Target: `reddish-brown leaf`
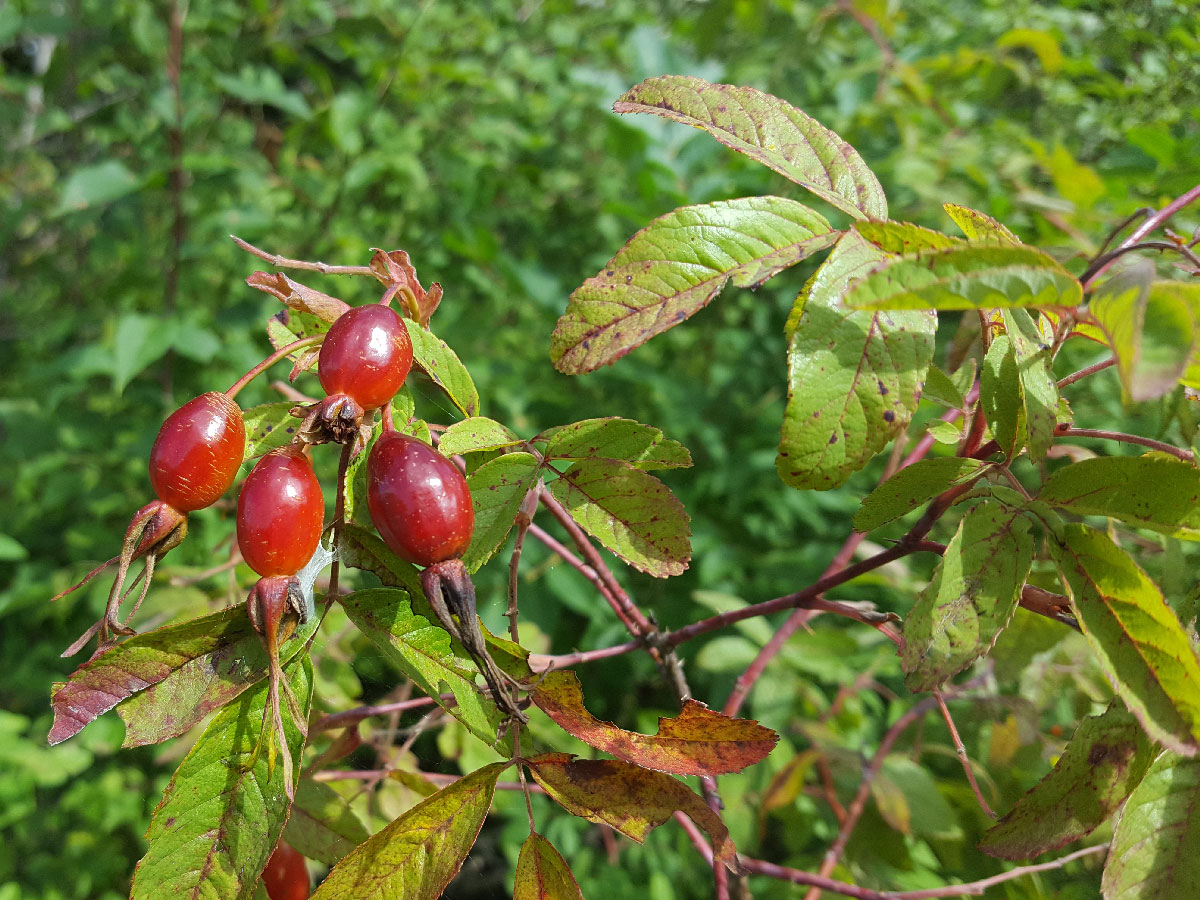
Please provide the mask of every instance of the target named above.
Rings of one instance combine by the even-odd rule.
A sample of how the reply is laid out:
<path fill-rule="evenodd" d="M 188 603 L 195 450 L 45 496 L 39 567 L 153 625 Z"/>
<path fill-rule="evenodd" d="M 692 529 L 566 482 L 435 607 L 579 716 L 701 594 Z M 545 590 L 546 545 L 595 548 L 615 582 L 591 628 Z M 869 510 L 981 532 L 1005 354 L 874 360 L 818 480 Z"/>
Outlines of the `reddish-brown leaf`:
<path fill-rule="evenodd" d="M 547 792 L 549 796 L 573 814 L 593 822 L 606 824 L 638 842 L 642 843 L 651 829 L 662 824 L 677 811 L 681 811 L 706 832 L 712 842 L 715 857 L 734 873 L 741 871 L 734 844 L 724 823 L 695 792 L 673 777 L 618 760 L 576 760 L 571 754 L 549 753 L 525 760 L 534 778 Z"/>
<path fill-rule="evenodd" d="M 332 323 L 343 313 L 351 307 L 345 302 L 299 283 L 282 273 L 271 273 L 258 271 L 245 279 L 248 285 L 273 295 L 290 308 L 313 315 L 326 322 Z"/>
<path fill-rule="evenodd" d="M 591 746 L 643 767 L 681 775 L 716 775 L 737 772 L 762 760 L 773 748 L 778 740 L 777 734 L 752 720 L 732 718 L 712 710 L 695 700 L 688 700 L 677 718 L 660 718 L 658 734 L 650 736 L 624 730 L 609 722 L 598 720 L 585 709 L 580 682 L 572 671 L 560 671 L 547 674 L 532 695 L 533 702 L 566 731 Z"/>
<path fill-rule="evenodd" d="M 406 285 L 412 292 L 417 308 L 413 317 L 418 324 L 426 328 L 442 297 L 443 291 L 440 283 L 432 283 L 427 293 L 421 285 L 407 252 L 402 250 L 387 252 L 374 248 L 369 268 L 383 284 L 389 287 Z M 402 307 L 407 305 L 405 299 L 401 298 Z"/>

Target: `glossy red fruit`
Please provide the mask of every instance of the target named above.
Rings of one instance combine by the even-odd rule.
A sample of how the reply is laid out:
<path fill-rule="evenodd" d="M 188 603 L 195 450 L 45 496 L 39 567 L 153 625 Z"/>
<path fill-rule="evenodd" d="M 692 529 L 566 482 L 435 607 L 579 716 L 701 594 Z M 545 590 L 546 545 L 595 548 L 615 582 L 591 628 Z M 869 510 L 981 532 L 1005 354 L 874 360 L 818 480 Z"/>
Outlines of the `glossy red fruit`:
<path fill-rule="evenodd" d="M 322 344 L 318 362 L 318 376 L 327 395 L 346 394 L 365 410 L 375 409 L 390 401 L 403 384 L 412 364 L 413 352 L 409 334 L 399 315 L 389 307 L 377 303 L 351 309 L 339 317 L 332 325 Z"/>
<path fill-rule="evenodd" d="M 263 872 L 262 881 L 270 900 L 308 900 L 310 889 L 310 882 L 304 856 L 285 842 L 280 841 L 271 856 Z"/>
<path fill-rule="evenodd" d="M 169 416 L 161 428 L 150 453 L 149 470 L 152 486 L 158 498 L 178 511 L 186 513 L 209 506 L 228 490 L 235 478 L 245 451 L 245 431 L 241 409 L 224 393 L 208 392 L 190 401 Z"/>
<path fill-rule="evenodd" d="M 311 463 L 298 448 L 290 445 L 273 451 L 260 459 L 243 483 L 238 502 L 237 527 L 238 544 L 246 563 L 261 576 L 294 575 L 307 563 L 317 548 L 321 533 L 324 508 L 322 492 Z"/>
<path fill-rule="evenodd" d="M 461 556 L 470 544 L 474 523 L 473 507 L 468 487 L 463 475 L 451 461 L 418 439 L 395 432 L 386 432 L 377 441 L 368 458 L 368 505 L 372 521 L 389 547 L 406 561 L 425 566 Z"/>

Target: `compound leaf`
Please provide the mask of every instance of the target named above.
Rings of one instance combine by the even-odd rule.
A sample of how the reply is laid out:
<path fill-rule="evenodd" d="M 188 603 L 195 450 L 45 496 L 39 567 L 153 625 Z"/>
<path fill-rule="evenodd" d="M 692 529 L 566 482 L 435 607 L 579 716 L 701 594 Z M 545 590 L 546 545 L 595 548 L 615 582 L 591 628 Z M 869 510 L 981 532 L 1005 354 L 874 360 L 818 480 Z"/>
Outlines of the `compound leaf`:
<path fill-rule="evenodd" d="M 438 450 L 447 456 L 477 451 L 493 450 L 522 444 L 522 439 L 501 423 L 486 417 L 473 416 L 453 424 L 443 432 L 438 445 Z"/>
<path fill-rule="evenodd" d="M 925 504 L 952 486 L 966 482 L 978 475 L 986 464 L 978 460 L 959 457 L 944 457 L 923 459 L 898 471 L 881 484 L 864 499 L 853 520 L 855 529 L 862 532 L 869 532 L 901 517 Z"/>
<path fill-rule="evenodd" d="M 483 464 L 467 477 L 474 510 L 475 527 L 471 543 L 462 559 L 471 573 L 478 570 L 502 545 L 514 523 L 514 519 L 526 494 L 534 487 L 541 465 L 531 453 L 515 452 L 502 455 Z"/>
<path fill-rule="evenodd" d="M 684 467 L 692 466 L 691 454 L 681 443 L 664 438 L 661 430 L 632 420 L 614 417 L 584 420 L 544 431 L 537 439 L 547 441 L 544 453 L 546 458 L 578 460 L 602 458 L 623 460 L 642 470 Z"/>

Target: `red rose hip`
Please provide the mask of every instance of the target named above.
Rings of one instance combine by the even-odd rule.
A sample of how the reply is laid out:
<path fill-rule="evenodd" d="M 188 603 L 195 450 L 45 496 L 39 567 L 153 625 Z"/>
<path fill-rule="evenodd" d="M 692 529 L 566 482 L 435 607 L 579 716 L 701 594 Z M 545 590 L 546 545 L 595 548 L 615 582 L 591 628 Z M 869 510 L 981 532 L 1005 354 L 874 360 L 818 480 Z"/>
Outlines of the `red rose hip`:
<path fill-rule="evenodd" d="M 290 445 L 271 452 L 260 459 L 243 483 L 238 501 L 237 530 L 238 544 L 246 563 L 261 576 L 294 575 L 307 563 L 317 548 L 321 535 L 324 507 L 322 492 L 311 463 L 298 448 Z"/>
<path fill-rule="evenodd" d="M 375 409 L 390 401 L 403 384 L 412 364 L 413 352 L 409 334 L 400 316 L 388 306 L 372 304 L 353 308 L 341 315 L 331 326 L 321 346 L 318 364 L 318 376 L 327 395 L 345 394 L 365 410 Z"/>
<path fill-rule="evenodd" d="M 310 883 L 304 857 L 287 843 L 280 841 L 269 859 L 262 876 L 262 882 L 270 900 L 306 900 L 309 896 Z"/>
<path fill-rule="evenodd" d="M 461 556 L 470 544 L 474 523 L 472 501 L 465 478 L 451 461 L 418 439 L 395 432 L 385 432 L 372 448 L 368 461 L 368 505 L 372 521 L 388 546 L 402 558 L 417 565 L 426 566 Z"/>
<path fill-rule="evenodd" d="M 152 486 L 158 498 L 179 512 L 185 513 L 208 507 L 227 491 L 234 481 L 245 451 L 245 431 L 241 409 L 224 393 L 208 392 L 186 403 L 167 418 L 157 436 L 149 457 L 149 472 Z"/>

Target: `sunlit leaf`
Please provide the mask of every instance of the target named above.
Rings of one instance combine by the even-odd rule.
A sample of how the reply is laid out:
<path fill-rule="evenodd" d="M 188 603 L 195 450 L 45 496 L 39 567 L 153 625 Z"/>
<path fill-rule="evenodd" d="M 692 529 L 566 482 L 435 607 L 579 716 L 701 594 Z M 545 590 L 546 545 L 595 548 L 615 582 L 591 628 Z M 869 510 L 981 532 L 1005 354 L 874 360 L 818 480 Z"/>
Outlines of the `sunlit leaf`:
<path fill-rule="evenodd" d="M 418 571 L 415 566 L 397 556 L 378 535 L 364 528 L 349 523 L 339 528 L 339 558 L 344 565 L 369 571 L 376 575 L 385 586 L 400 587 L 412 594 L 419 595 L 423 592 Z"/>
<path fill-rule="evenodd" d="M 1030 519 L 1020 513 L 996 503 L 982 503 L 967 512 L 936 569 L 933 578 L 905 619 L 901 659 L 909 689 L 916 691 L 931 690 L 988 652 L 1013 614 L 1031 566 L 1033 551 Z"/>
<path fill-rule="evenodd" d="M 442 433 L 437 447 L 440 452 L 448 456 L 476 451 L 491 450 L 520 445 L 523 440 L 504 425 L 486 417 L 473 416 L 453 424 Z"/>
<path fill-rule="evenodd" d="M 1102 881 L 1104 900 L 1189 900 L 1200 895 L 1200 758 L 1187 758 L 1168 751 L 1161 754 L 1132 793 L 1119 815 Z"/>
<path fill-rule="evenodd" d="M 906 428 L 917 405 L 923 376 L 932 358 L 936 315 L 925 311 L 886 312 L 846 310 L 835 301 L 848 280 L 878 262 L 884 255 L 854 231 L 843 237 L 801 293 L 789 319 L 788 380 L 789 390 L 776 464 L 781 479 L 793 488 L 826 490 L 840 486 Z"/>
<path fill-rule="evenodd" d="M 369 838 L 369 833 L 344 799 L 328 785 L 306 778 L 299 781 L 292 811 L 284 831 L 284 840 L 306 857 L 333 865 Z"/>
<path fill-rule="evenodd" d="M 329 326 L 344 313 L 350 309 L 350 305 L 339 299 L 323 293 L 294 280 L 284 273 L 258 271 L 245 278 L 248 285 L 275 297 L 293 312 L 301 315 L 306 325 L 303 333 L 297 332 L 298 336 L 327 331 Z M 289 325 L 288 318 L 277 315 L 283 325 Z"/>
<path fill-rule="evenodd" d="M 476 525 L 470 545 L 462 558 L 469 571 L 475 572 L 500 548 L 514 524 L 514 519 L 526 494 L 535 485 L 539 470 L 539 462 L 531 453 L 516 452 L 502 455 L 480 466 L 466 478 L 471 494 Z"/>
<path fill-rule="evenodd" d="M 1029 313 L 1022 309 L 1007 309 L 1002 313 L 1017 370 L 1027 435 L 1029 457 L 1036 461 L 1043 460 L 1053 440 L 1057 419 L 1059 394 L 1050 356 L 1050 346 L 1042 340 L 1037 327 Z"/>
<path fill-rule="evenodd" d="M 1153 738 L 1173 750 L 1190 755 L 1200 750 L 1200 667 L 1189 639 L 1156 584 L 1105 533 L 1077 524 L 1067 524 L 1051 547 L 1066 584 L 1076 617 L 1101 667 L 1123 701 Z"/>
<path fill-rule="evenodd" d="M 651 78 L 630 89 L 612 107 L 619 113 L 646 112 L 705 130 L 719 142 L 754 159 L 800 185 L 853 217 L 886 220 L 888 206 L 880 183 L 855 150 L 831 130 L 784 101 L 754 88 L 710 83 L 696 77 L 667 75 Z"/>
<path fill-rule="evenodd" d="M 533 692 L 533 702 L 563 729 L 591 746 L 643 767 L 683 775 L 716 775 L 737 772 L 762 760 L 775 746 L 779 735 L 751 720 L 732 718 L 711 710 L 694 700 L 687 700 L 678 718 L 659 718 L 658 734 L 650 736 L 624 730 L 595 718 L 584 706 L 582 688 L 574 672 L 558 671 L 545 676 Z"/>
<path fill-rule="evenodd" d="M 992 217 L 971 208 L 955 204 L 947 203 L 943 207 L 952 220 L 957 224 L 969 241 L 992 240 L 1006 243 L 1019 244 L 1019 239 L 1004 225 Z"/>
<path fill-rule="evenodd" d="M 126 723 L 125 747 L 145 745 L 181 735 L 210 713 L 233 700 L 249 687 L 266 678 L 269 661 L 242 605 L 205 616 L 136 635 L 81 665 L 65 683 L 54 685 L 52 701 L 54 720 L 48 739 L 51 745 L 67 740 L 100 715 L 121 703 L 119 713 Z M 280 648 L 281 661 L 293 657 L 319 624 L 315 616 Z"/>
<path fill-rule="evenodd" d="M 958 246 L 965 246 L 966 242 L 961 239 L 949 236 L 944 233 L 909 223 L 896 222 L 856 221 L 852 227 L 869 243 L 888 254 L 897 254 L 910 253 L 926 249 L 942 249 Z"/>
<path fill-rule="evenodd" d="M 154 815 L 146 836 L 149 846 L 134 875 L 130 900 L 154 900 L 169 896 L 249 900 L 284 825 L 290 804 L 284 788 L 284 766 L 277 764 L 271 770 L 267 751 L 260 752 L 252 768 L 245 768 L 259 739 L 268 691 L 265 681 L 220 711 L 178 767 Z M 312 691 L 311 665 L 306 654 L 283 673 L 303 712 L 307 715 Z M 305 739 L 285 711 L 283 719 L 287 743 L 293 759 L 298 762 Z"/>
<path fill-rule="evenodd" d="M 445 787 L 422 801 L 369 839 L 335 866 L 313 895 L 313 900 L 360 900 L 370 897 L 410 900 L 436 900 L 459 870 L 478 835 L 491 804 L 498 776 L 511 763 L 499 762 L 484 767 Z"/>
<path fill-rule="evenodd" d="M 1076 514 L 1108 516 L 1135 526 L 1147 528 L 1191 540 L 1200 540 L 1200 470 L 1186 462 L 1165 456 L 1149 454 L 1141 457 L 1101 457 L 1085 459 L 1055 470 L 1044 483 L 1037 499 Z"/>
<path fill-rule="evenodd" d="M 547 441 L 543 456 L 547 458 L 576 460 L 602 458 L 624 460 L 643 470 L 688 467 L 692 464 L 690 453 L 682 444 L 665 438 L 661 430 L 632 420 L 614 417 L 585 420 L 546 430 L 538 437 Z"/>
<path fill-rule="evenodd" d="M 409 319 L 403 319 L 412 341 L 414 367 L 424 373 L 451 401 L 466 416 L 476 416 L 479 412 L 479 395 L 469 373 L 459 358 L 449 346 L 430 331 Z"/>
<path fill-rule="evenodd" d="M 750 197 L 680 208 L 655 220 L 632 237 L 604 268 L 572 293 L 566 312 L 559 320 L 552 335 L 551 358 L 560 372 L 579 375 L 613 362 L 653 337 L 692 316 L 709 303 L 730 280 L 737 287 L 755 287 L 779 272 L 832 245 L 837 236 L 822 216 L 800 203 L 780 197 Z"/>
<path fill-rule="evenodd" d="M 1000 334 L 994 337 L 980 369 L 980 402 L 985 418 L 994 438 L 1007 457 L 1012 458 L 1017 454 L 1026 441 L 1025 415 L 1021 391 L 1020 372 L 1011 341 L 1007 335 Z"/>
<path fill-rule="evenodd" d="M 550 492 L 570 513 L 578 524 L 605 547 L 639 570 L 658 577 L 677 575 L 686 569 L 691 556 L 689 518 L 682 505 L 662 482 L 628 463 L 612 460 L 593 459 L 577 461 L 549 486 Z"/>
<path fill-rule="evenodd" d="M 300 420 L 291 416 L 290 412 L 296 405 L 292 400 L 258 405 L 245 410 L 243 415 L 247 441 L 245 459 L 249 460 L 265 454 L 292 441 L 300 425 Z"/>
<path fill-rule="evenodd" d="M 869 494 L 862 502 L 854 517 L 854 526 L 857 531 L 868 532 L 897 519 L 922 506 L 952 486 L 968 481 L 978 475 L 986 464 L 978 460 L 958 457 L 925 458 L 898 471 Z"/>
<path fill-rule="evenodd" d="M 532 832 L 522 846 L 516 868 L 513 900 L 584 900 L 581 891 L 567 863 L 548 840 L 536 832 Z"/>
<path fill-rule="evenodd" d="M 950 377 L 934 364 L 927 369 L 926 377 L 921 394 L 921 399 L 937 403 L 951 409 L 963 409 L 965 402 L 963 393 Z"/>
<path fill-rule="evenodd" d="M 434 699 L 473 734 L 489 745 L 495 744 L 500 716 L 493 703 L 482 696 L 476 685 L 477 670 L 469 657 L 455 655 L 449 634 L 439 626 L 413 612 L 408 592 L 394 589 L 378 588 L 358 591 L 340 598 L 347 617 L 423 692 Z M 440 695 L 445 692 L 452 693 L 453 700 L 443 700 Z"/>
<path fill-rule="evenodd" d="M 716 858 L 736 873 L 740 868 L 734 845 L 724 824 L 699 795 L 671 776 L 617 760 L 577 760 L 569 754 L 547 753 L 525 760 L 533 777 L 553 799 L 573 814 L 591 821 L 609 825 L 639 843 L 643 842 L 651 829 L 666 822 L 675 811 L 681 811 L 709 835 Z"/>
<path fill-rule="evenodd" d="M 1138 721 L 1115 699 L 1102 715 L 1085 718 L 1050 773 L 1020 799 L 1010 812 L 985 834 L 979 846 L 982 851 L 996 857 L 1015 860 L 1030 858 L 1065 846 L 1089 834 L 1111 816 L 1142 778 L 1154 757 L 1151 745 Z"/>
<path fill-rule="evenodd" d="M 974 309 L 996 307 L 1076 306 L 1082 301 L 1082 289 L 1078 281 L 1050 256 L 1032 247 L 967 244 L 944 249 L 923 250 L 883 261 L 849 285 L 842 300 L 847 306 L 883 309 Z"/>

